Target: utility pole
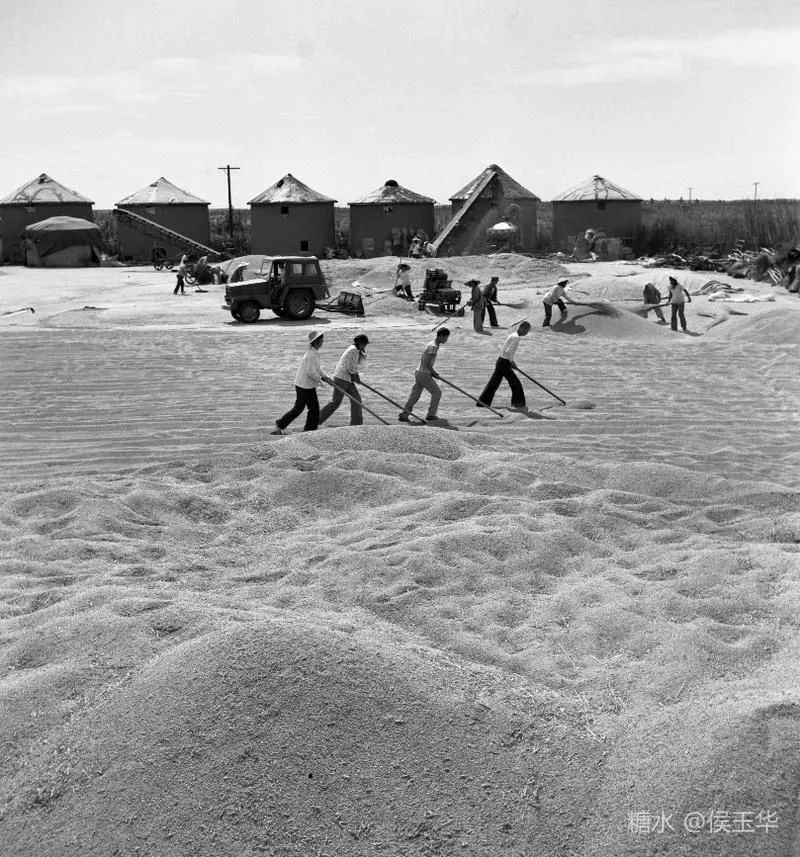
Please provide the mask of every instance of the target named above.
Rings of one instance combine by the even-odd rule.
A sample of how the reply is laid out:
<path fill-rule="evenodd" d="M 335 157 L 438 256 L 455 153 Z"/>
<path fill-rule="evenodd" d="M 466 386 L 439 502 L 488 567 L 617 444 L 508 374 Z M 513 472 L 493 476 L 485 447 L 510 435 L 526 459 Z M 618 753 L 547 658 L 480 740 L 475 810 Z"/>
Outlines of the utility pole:
<path fill-rule="evenodd" d="M 234 233 L 233 216 L 233 211 L 231 189 L 231 170 L 237 170 L 241 168 L 237 167 L 233 167 L 230 164 L 217 169 L 226 171 L 227 175 L 228 200 L 229 218 L 229 232 L 231 240 L 233 240 Z"/>
<path fill-rule="evenodd" d="M 692 195 L 693 187 L 690 186 L 688 189 L 689 191 L 689 204 L 691 204 L 692 200 Z"/>
<path fill-rule="evenodd" d="M 753 183 L 754 187 L 754 198 L 753 221 L 755 235 L 754 238 L 754 245 L 756 250 L 758 250 L 759 238 L 757 215 L 757 189 L 760 182 L 757 181 Z"/>

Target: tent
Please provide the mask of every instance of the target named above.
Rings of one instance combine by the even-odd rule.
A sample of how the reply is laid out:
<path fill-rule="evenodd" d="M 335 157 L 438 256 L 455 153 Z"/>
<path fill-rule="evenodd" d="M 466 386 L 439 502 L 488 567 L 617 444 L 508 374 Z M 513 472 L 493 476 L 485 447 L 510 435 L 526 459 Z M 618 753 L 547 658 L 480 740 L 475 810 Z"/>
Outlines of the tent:
<path fill-rule="evenodd" d="M 101 260 L 101 234 L 98 225 L 84 219 L 66 216 L 55 216 L 30 225 L 25 230 L 26 265 L 30 267 L 86 267 L 99 265 Z"/>

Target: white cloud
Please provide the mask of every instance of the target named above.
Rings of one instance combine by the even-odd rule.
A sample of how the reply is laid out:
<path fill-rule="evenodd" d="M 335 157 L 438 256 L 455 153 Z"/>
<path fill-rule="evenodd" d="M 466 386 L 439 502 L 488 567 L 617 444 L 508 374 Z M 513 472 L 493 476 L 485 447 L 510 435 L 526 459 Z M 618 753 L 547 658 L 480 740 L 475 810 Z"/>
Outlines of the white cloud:
<path fill-rule="evenodd" d="M 692 66 L 699 64 L 708 65 L 775 68 L 800 66 L 800 29 L 761 29 L 725 31 L 708 35 L 701 34 L 679 39 L 642 39 L 584 42 L 572 54 L 560 52 L 558 58 L 546 67 L 510 76 L 511 83 L 539 86 L 576 87 L 593 84 L 673 79 L 690 73 Z M 495 85 L 510 82 L 506 78 Z"/>

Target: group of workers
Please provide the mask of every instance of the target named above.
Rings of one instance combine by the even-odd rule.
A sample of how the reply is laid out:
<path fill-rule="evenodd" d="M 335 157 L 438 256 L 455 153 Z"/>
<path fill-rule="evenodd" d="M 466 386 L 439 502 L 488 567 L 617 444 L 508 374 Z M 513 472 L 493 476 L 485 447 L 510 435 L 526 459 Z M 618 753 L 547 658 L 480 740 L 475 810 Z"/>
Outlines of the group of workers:
<path fill-rule="evenodd" d="M 350 425 L 363 425 L 362 403 L 358 385 L 369 339 L 365 334 L 359 334 L 341 355 L 331 377 L 322 371 L 319 354 L 325 335 L 316 329 L 308 332 L 308 346 L 297 370 L 294 381 L 296 394 L 295 404 L 275 422 L 273 434 L 282 435 L 290 423 L 307 409 L 304 431 L 314 431 L 339 408 L 346 395 L 350 401 Z M 441 377 L 435 369 L 435 363 L 440 347 L 448 342 L 451 334 L 447 327 L 439 327 L 433 339 L 425 346 L 415 371 L 414 384 L 398 416 L 399 422 L 409 422 L 412 416 L 419 419 L 413 411 L 423 392 L 428 392 L 430 399 L 424 421 L 433 422 L 438 420 L 438 409 L 443 391 L 437 382 Z M 531 324 L 523 319 L 504 340 L 492 372 L 476 402 L 478 407 L 491 407 L 495 395 L 504 379 L 511 389 L 511 408 L 522 410 L 527 408 L 523 386 L 514 370 L 518 370 L 515 359 L 521 338 L 529 335 Z M 479 280 L 467 281 L 473 292 L 468 304 L 473 310 L 474 330 L 482 332 L 484 315 L 488 311 L 491 327 L 498 327 L 494 306 L 497 301 L 497 276 L 481 290 Z M 543 295 L 544 316 L 543 327 L 550 327 L 554 305 L 558 307 L 563 321 L 567 316 L 566 303 L 576 304 L 567 293 L 568 280 L 562 278 Z M 669 299 L 672 329 L 677 330 L 678 323 L 686 330 L 684 303 L 692 301 L 688 291 L 673 277 L 669 277 Z M 656 311 L 660 323 L 667 324 L 661 309 L 661 293 L 651 282 L 644 287 L 644 303 Z M 412 300 L 409 267 L 403 263 L 399 267 L 398 285 Z M 323 381 L 334 387 L 330 402 L 320 409 L 317 389 Z"/>
<path fill-rule="evenodd" d="M 303 411 L 307 411 L 304 431 L 314 431 L 328 419 L 340 406 L 346 395 L 350 401 L 350 425 L 363 425 L 362 402 L 358 386 L 361 381 L 360 372 L 366 360 L 366 349 L 370 339 L 364 334 L 359 334 L 341 355 L 331 376 L 322 371 L 319 352 L 324 340 L 324 334 L 316 329 L 307 333 L 307 347 L 295 375 L 295 403 L 275 423 L 274 435 L 283 435 L 287 428 Z M 451 334 L 448 328 L 440 327 L 431 341 L 426 344 L 415 371 L 414 384 L 398 417 L 399 422 L 409 422 L 412 416 L 419 420 L 413 410 L 423 392 L 427 392 L 430 398 L 424 422 L 439 421 L 438 408 L 443 391 L 437 382 L 441 377 L 434 367 L 440 347 L 448 342 Z M 515 356 L 521 338 L 529 333 L 532 325 L 524 319 L 506 338 L 492 373 L 475 405 L 489 408 L 501 383 L 505 378 L 511 388 L 512 408 L 525 410 L 526 402 L 523 387 L 515 372 Z M 317 389 L 323 381 L 333 386 L 332 399 L 321 409 Z"/>

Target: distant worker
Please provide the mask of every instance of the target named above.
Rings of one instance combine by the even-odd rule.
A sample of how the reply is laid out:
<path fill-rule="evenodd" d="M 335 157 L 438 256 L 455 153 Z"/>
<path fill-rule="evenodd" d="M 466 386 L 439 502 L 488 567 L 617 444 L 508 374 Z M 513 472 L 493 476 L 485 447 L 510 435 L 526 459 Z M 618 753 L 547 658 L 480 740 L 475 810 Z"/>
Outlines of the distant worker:
<path fill-rule="evenodd" d="M 497 318 L 494 306 L 498 299 L 498 295 L 497 284 L 500 278 L 496 277 L 492 277 L 487 285 L 483 288 L 484 314 L 488 312 L 491 327 L 498 328 Z"/>
<path fill-rule="evenodd" d="M 561 314 L 560 319 L 561 323 L 567 319 L 567 308 L 564 302 L 571 303 L 575 303 L 566 295 L 566 288 L 569 282 L 567 279 L 563 279 L 545 293 L 543 301 L 545 316 L 542 327 L 550 326 L 552 314 L 553 304 L 557 305 Z"/>
<path fill-rule="evenodd" d="M 411 284 L 410 267 L 407 263 L 399 263 L 397 271 L 398 271 L 397 278 L 394 289 L 396 295 L 412 301 L 414 300 Z"/>
<path fill-rule="evenodd" d="M 465 285 L 471 287 L 471 296 L 466 305 L 472 308 L 473 316 L 473 327 L 475 332 L 483 333 L 483 322 L 484 302 L 483 293 L 480 287 L 480 283 L 476 278 L 465 282 Z"/>
<path fill-rule="evenodd" d="M 680 285 L 675 277 L 669 276 L 669 302 L 671 309 L 671 329 L 676 332 L 678 328 L 678 320 L 680 320 L 681 327 L 684 332 L 687 330 L 687 325 L 684 310 L 685 302 L 691 302 L 691 297 L 686 289 Z"/>
<path fill-rule="evenodd" d="M 183 254 L 176 272 L 177 282 L 173 294 L 177 295 L 180 289 L 180 294 L 186 294 L 184 287 L 186 272 L 187 274 L 187 269 L 188 259 L 186 255 Z"/>
<path fill-rule="evenodd" d="M 652 282 L 648 282 L 644 287 L 643 292 L 643 297 L 644 303 L 651 306 L 659 320 L 658 324 L 665 324 L 667 323 L 660 305 L 662 298 L 661 292 Z"/>
<path fill-rule="evenodd" d="M 304 431 L 313 431 L 318 428 L 320 412 L 317 389 L 322 380 L 330 380 L 326 374 L 322 372 L 320 364 L 319 351 L 323 343 L 323 333 L 312 329 L 308 334 L 308 347 L 297 370 L 294 381 L 296 393 L 296 400 L 292 408 L 275 422 L 275 430 L 270 434 L 277 435 L 284 434 L 287 427 L 304 409 L 308 408 Z"/>
<path fill-rule="evenodd" d="M 350 425 L 363 425 L 363 416 L 360 393 L 355 383 L 360 382 L 359 371 L 361 366 L 366 360 L 365 348 L 369 343 L 368 337 L 364 334 L 359 334 L 353 339 L 353 343 L 342 354 L 334 370 L 333 379 L 334 386 L 331 401 L 322 408 L 319 415 L 319 425 L 323 424 L 339 407 L 346 393 L 350 395 Z"/>
<path fill-rule="evenodd" d="M 409 416 L 424 390 L 428 391 L 430 395 L 430 402 L 426 417 L 426 421 L 436 421 L 438 408 L 442 393 L 441 389 L 435 380 L 440 377 L 434 368 L 435 361 L 438 354 L 439 347 L 448 341 L 450 334 L 449 329 L 443 327 L 438 329 L 434 340 L 425 347 L 415 374 L 415 381 L 408 399 L 399 417 L 400 422 L 409 422 Z"/>
<path fill-rule="evenodd" d="M 519 379 L 513 370 L 517 368 L 515 361 L 515 355 L 521 338 L 529 333 L 531 326 L 529 322 L 522 320 L 516 331 L 512 332 L 505 340 L 501 349 L 500 355 L 497 359 L 494 370 L 484 389 L 478 398 L 477 406 L 490 406 L 502 380 L 506 379 L 511 389 L 511 408 L 526 409 L 526 401 L 523 387 Z"/>

